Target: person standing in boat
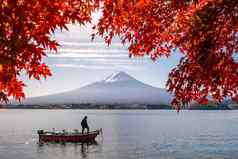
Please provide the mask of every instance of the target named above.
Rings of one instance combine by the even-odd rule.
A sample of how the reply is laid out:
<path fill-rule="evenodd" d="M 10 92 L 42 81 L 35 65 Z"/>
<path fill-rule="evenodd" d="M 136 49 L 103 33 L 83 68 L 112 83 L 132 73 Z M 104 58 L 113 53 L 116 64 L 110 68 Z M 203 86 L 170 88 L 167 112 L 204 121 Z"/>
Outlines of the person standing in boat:
<path fill-rule="evenodd" d="M 84 130 L 87 129 L 87 133 L 89 133 L 89 129 L 87 121 L 87 116 L 85 116 L 81 122 L 82 129 L 82 133 L 84 133 Z"/>

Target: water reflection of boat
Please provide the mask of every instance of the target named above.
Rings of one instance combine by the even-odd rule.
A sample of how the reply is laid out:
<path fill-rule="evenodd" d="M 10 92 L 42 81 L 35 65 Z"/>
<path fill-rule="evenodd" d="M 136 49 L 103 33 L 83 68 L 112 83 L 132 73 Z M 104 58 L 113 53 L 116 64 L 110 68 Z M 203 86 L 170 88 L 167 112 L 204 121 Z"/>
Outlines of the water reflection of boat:
<path fill-rule="evenodd" d="M 102 129 L 97 130 L 86 133 L 82 133 L 77 131 L 70 132 L 62 131 L 63 132 L 52 131 L 38 130 L 39 140 L 39 142 L 76 142 L 87 143 L 94 142 L 96 137 L 102 132 Z"/>
<path fill-rule="evenodd" d="M 72 158 L 73 155 L 75 159 L 76 158 L 87 158 L 88 156 L 88 155 L 96 153 L 101 153 L 103 152 L 102 147 L 102 145 L 95 140 L 95 141 L 88 143 L 70 142 L 65 143 L 59 142 L 43 142 L 36 144 L 38 145 L 37 149 L 37 153 L 40 155 L 51 152 L 55 152 L 56 153 L 60 156 L 66 156 L 63 158 Z M 79 157 L 80 156 L 82 157 Z"/>

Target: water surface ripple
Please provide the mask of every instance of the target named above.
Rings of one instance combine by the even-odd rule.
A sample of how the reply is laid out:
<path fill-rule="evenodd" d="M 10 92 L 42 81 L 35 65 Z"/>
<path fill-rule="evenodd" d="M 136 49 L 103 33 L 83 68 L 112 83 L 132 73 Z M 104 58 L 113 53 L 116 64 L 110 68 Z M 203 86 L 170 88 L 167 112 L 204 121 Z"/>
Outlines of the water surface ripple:
<path fill-rule="evenodd" d="M 0 129 L 0 159 L 78 159 L 82 158 L 89 159 L 183 159 L 238 159 L 238 111 L 183 111 L 178 114 L 174 111 L 164 110 L 0 110 L 0 117 L 1 124 Z M 65 129 L 72 130 L 70 129 L 80 128 L 80 122 L 85 114 L 89 117 L 88 121 L 91 128 L 103 128 L 103 136 L 97 136 L 97 143 L 89 145 L 68 143 L 64 144 L 57 144 L 47 143 L 43 145 L 38 145 L 37 129 L 50 129 L 54 128 L 60 130 Z"/>

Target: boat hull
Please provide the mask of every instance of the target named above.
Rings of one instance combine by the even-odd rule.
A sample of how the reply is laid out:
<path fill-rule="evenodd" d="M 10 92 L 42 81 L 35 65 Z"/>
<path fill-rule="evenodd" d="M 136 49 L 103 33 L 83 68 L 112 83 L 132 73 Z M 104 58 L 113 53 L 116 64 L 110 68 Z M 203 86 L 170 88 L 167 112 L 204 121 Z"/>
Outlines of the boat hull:
<path fill-rule="evenodd" d="M 78 142 L 85 143 L 94 142 L 96 137 L 97 137 L 98 134 L 99 136 L 100 131 L 98 130 L 93 132 L 82 134 L 83 133 L 77 134 L 49 134 L 45 133 L 39 134 L 38 132 L 39 136 L 39 141 L 42 142 Z"/>

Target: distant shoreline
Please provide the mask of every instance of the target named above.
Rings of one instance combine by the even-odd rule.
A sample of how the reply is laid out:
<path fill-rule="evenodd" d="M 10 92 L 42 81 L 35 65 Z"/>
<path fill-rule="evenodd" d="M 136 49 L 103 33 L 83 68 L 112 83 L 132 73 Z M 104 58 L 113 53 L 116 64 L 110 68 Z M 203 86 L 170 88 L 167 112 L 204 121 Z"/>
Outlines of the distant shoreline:
<path fill-rule="evenodd" d="M 175 108 L 170 105 L 164 104 L 98 104 L 89 103 L 81 104 L 72 104 L 68 103 L 70 104 L 15 104 L 0 105 L 2 106 L 0 108 L 9 109 L 50 109 L 48 110 L 57 109 L 77 109 L 82 110 L 86 109 L 105 110 L 174 110 Z M 207 105 L 193 104 L 195 105 L 185 106 L 181 108 L 184 110 L 232 110 L 238 108 L 238 107 L 230 107 L 227 105 Z"/>
<path fill-rule="evenodd" d="M 11 110 L 15 109 L 30 110 L 176 110 L 173 108 L 166 108 L 168 109 L 164 108 L 47 108 L 43 107 L 39 108 L 38 106 L 38 108 L 28 107 L 4 107 L 0 108 L 1 109 L 7 109 Z M 227 110 L 238 110 L 236 109 L 217 109 L 213 108 L 209 109 L 205 109 L 201 107 L 200 109 L 196 108 L 197 109 L 183 108 L 180 110 L 202 110 L 209 111 L 218 110 L 222 111 Z"/>

